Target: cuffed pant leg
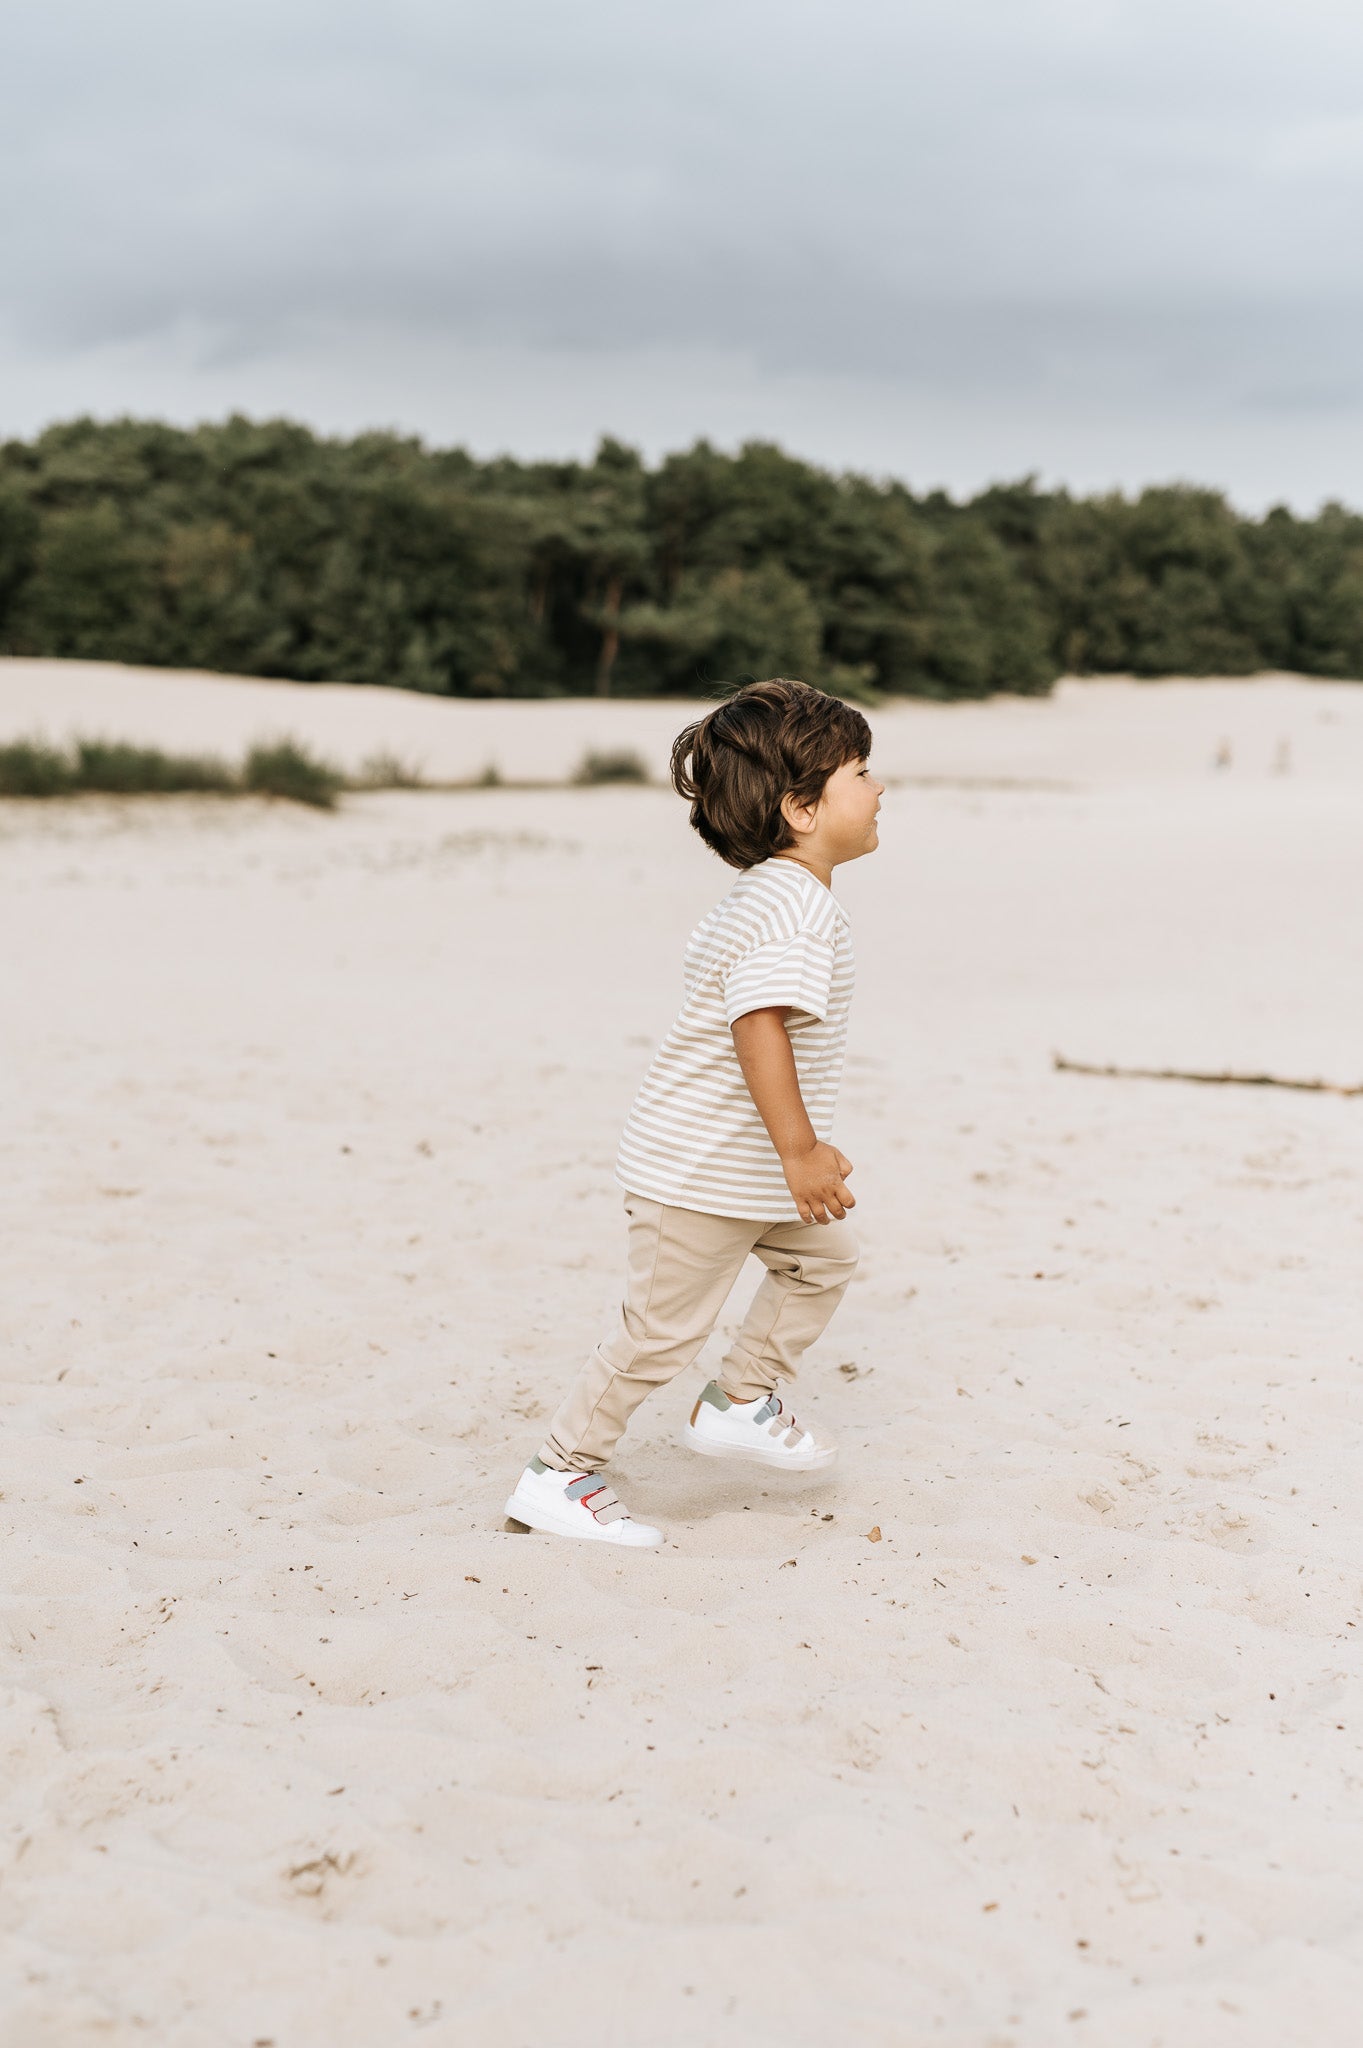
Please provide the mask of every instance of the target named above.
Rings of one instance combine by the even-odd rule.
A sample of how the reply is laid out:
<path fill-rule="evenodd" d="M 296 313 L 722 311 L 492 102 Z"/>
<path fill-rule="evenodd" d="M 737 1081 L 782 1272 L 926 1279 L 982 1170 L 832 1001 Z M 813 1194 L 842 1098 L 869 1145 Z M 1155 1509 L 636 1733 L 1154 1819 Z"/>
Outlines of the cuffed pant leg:
<path fill-rule="evenodd" d="M 853 1230 L 846 1220 L 825 1225 L 799 1223 L 770 1225 L 750 1248 L 768 1269 L 736 1339 L 722 1365 L 719 1384 L 732 1400 L 749 1401 L 770 1392 L 782 1381 L 793 1379 L 805 1350 L 821 1336 L 855 1272 L 860 1254 Z"/>
<path fill-rule="evenodd" d="M 540 1459 L 554 1469 L 594 1473 L 608 1461 L 634 1410 L 653 1388 L 669 1381 L 692 1362 L 708 1338 L 747 1255 L 765 1225 L 713 1216 L 629 1196 L 624 1204 L 629 1221 L 627 1285 L 618 1331 L 593 1351 L 552 1422 Z"/>

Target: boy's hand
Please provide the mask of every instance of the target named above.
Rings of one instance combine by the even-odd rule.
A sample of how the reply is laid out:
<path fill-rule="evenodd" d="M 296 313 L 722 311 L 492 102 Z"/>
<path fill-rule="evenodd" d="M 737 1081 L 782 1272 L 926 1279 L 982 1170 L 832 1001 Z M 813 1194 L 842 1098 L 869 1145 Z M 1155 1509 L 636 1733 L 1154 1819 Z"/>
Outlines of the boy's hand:
<path fill-rule="evenodd" d="M 848 1210 L 855 1206 L 855 1199 L 846 1186 L 846 1177 L 853 1171 L 852 1163 L 833 1145 L 817 1140 L 812 1146 L 782 1159 L 783 1170 L 802 1221 L 826 1224 L 833 1219 L 842 1220 Z"/>

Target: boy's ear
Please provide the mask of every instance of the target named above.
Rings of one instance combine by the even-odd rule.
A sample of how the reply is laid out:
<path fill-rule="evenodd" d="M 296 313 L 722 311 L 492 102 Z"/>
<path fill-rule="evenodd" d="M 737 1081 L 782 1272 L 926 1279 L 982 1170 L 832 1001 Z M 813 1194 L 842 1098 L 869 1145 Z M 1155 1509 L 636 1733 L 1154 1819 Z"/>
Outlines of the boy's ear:
<path fill-rule="evenodd" d="M 804 802 L 792 793 L 788 793 L 782 798 L 780 808 L 782 817 L 796 834 L 807 834 L 815 828 L 816 805 Z"/>

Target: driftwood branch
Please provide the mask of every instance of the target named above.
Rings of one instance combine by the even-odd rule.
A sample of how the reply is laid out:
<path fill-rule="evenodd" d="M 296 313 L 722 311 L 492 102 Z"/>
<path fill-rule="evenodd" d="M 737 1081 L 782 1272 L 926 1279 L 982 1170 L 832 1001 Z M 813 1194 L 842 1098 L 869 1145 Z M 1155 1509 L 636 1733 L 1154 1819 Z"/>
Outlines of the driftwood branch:
<path fill-rule="evenodd" d="M 1169 1069 L 1128 1068 L 1109 1065 L 1094 1065 L 1071 1060 L 1056 1052 L 1053 1057 L 1055 1071 L 1104 1077 L 1179 1081 L 1209 1085 L 1271 1087 L 1308 1092 L 1320 1092 L 1342 1097 L 1363 1097 L 1363 1085 L 1345 1085 L 1317 1079 L 1303 1079 L 1264 1074 L 1235 1073 L 1230 1071 L 1204 1072 Z"/>

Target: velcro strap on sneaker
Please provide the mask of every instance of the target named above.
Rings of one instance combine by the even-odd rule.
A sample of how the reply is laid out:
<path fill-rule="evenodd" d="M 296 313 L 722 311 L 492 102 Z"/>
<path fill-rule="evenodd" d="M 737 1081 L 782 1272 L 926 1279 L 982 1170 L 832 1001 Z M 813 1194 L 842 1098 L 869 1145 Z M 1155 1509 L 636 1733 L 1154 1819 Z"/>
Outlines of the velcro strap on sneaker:
<path fill-rule="evenodd" d="M 766 1422 L 768 1434 L 775 1440 L 782 1441 L 787 1449 L 796 1449 L 806 1434 L 793 1415 L 784 1410 L 780 1398 L 773 1394 L 753 1418 L 756 1425 Z"/>
<path fill-rule="evenodd" d="M 565 1498 L 583 1506 L 600 1524 L 605 1525 L 626 1517 L 627 1512 L 601 1475 L 582 1475 L 565 1488 Z"/>

